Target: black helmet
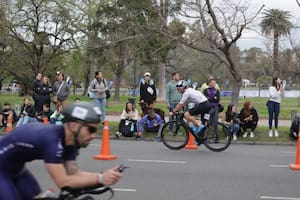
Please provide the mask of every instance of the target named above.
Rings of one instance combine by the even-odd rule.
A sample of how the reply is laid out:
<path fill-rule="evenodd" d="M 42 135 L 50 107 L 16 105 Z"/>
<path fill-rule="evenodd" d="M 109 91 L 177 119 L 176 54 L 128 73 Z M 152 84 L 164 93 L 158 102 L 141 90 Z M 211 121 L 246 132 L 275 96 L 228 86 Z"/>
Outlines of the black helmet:
<path fill-rule="evenodd" d="M 100 116 L 101 116 L 101 112 L 99 108 L 90 103 L 86 102 L 75 102 L 77 103 L 73 103 L 67 106 L 62 110 L 62 114 L 64 115 L 64 122 L 81 121 L 88 123 L 98 123 L 101 121 Z"/>
<path fill-rule="evenodd" d="M 180 80 L 176 83 L 176 87 L 185 87 L 185 89 L 188 85 L 186 81 L 184 80 Z"/>

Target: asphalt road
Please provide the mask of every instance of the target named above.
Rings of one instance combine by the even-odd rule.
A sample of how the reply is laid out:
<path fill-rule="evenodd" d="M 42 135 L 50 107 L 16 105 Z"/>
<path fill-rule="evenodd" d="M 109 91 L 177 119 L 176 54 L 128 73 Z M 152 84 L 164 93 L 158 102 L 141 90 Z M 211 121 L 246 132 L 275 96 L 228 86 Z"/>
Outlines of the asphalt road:
<path fill-rule="evenodd" d="M 224 152 L 212 152 L 202 146 L 195 150 L 182 150 L 176 151 L 167 149 L 160 143 L 149 141 L 138 142 L 134 141 L 114 140 L 110 140 L 110 153 L 119 157 L 115 160 L 111 161 L 93 160 L 93 155 L 99 155 L 101 140 L 97 139 L 87 148 L 82 150 L 78 161 L 81 168 L 93 171 L 102 171 L 110 167 L 123 163 L 131 167 L 123 172 L 124 176 L 118 184 L 114 186 L 115 192 L 114 200 L 158 200 L 162 199 L 171 200 L 255 200 L 267 199 L 288 200 L 300 200 L 300 171 L 295 171 L 288 168 L 289 164 L 294 163 L 296 148 L 295 146 L 282 145 L 278 146 L 272 145 L 245 145 L 233 144 Z M 53 187 L 57 189 L 50 179 L 47 173 L 44 169 L 42 161 L 34 161 L 28 165 L 40 182 L 44 189 Z"/>

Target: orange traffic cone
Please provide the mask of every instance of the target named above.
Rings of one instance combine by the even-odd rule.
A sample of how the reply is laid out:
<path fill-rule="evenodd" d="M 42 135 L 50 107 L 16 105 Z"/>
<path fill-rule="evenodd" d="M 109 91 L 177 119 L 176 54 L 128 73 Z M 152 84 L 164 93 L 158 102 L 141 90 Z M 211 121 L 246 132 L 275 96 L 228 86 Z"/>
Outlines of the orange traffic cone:
<path fill-rule="evenodd" d="M 189 139 L 187 145 L 183 148 L 186 149 L 198 149 L 198 147 L 199 146 L 195 145 L 195 140 L 193 135 L 189 132 Z"/>
<path fill-rule="evenodd" d="M 295 162 L 294 164 L 290 164 L 290 169 L 295 170 L 300 170 L 300 136 L 299 138 L 300 134 L 299 136 L 300 132 L 300 127 L 299 125 L 298 136 L 297 146 L 296 157 Z"/>
<path fill-rule="evenodd" d="M 10 133 L 8 132 L 12 131 L 13 128 L 12 125 L 13 120 L 12 117 L 9 116 L 7 119 L 6 132 L 6 133 Z"/>
<path fill-rule="evenodd" d="M 48 117 L 44 117 L 43 119 L 43 123 L 46 124 L 48 124 Z"/>
<path fill-rule="evenodd" d="M 103 135 L 102 139 L 102 143 L 101 148 L 100 155 L 94 155 L 94 157 L 93 158 L 97 160 L 113 160 L 117 158 L 117 156 L 115 155 L 110 155 L 110 141 L 109 134 L 108 121 L 104 121 Z"/>

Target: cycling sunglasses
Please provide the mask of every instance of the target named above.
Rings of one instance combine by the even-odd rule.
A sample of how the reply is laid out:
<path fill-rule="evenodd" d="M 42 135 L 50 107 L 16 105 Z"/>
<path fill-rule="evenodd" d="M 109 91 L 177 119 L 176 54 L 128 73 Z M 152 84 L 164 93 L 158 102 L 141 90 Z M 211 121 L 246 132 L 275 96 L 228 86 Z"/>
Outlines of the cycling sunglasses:
<path fill-rule="evenodd" d="M 88 127 L 88 130 L 90 134 L 93 134 L 97 132 L 98 128 L 96 127 L 90 126 L 85 124 L 84 126 Z"/>

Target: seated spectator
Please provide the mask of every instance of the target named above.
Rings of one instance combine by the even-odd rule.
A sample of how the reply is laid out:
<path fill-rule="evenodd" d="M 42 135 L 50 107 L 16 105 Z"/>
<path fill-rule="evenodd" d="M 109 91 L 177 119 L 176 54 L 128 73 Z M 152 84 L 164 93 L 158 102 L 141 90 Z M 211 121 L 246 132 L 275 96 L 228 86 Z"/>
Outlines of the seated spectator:
<path fill-rule="evenodd" d="M 119 124 L 118 132 L 116 133 L 116 137 L 124 136 L 127 137 L 131 137 L 137 132 L 136 125 L 138 118 L 138 111 L 136 110 L 131 102 L 127 102 L 125 108 L 122 112 L 121 117 L 120 115 L 121 120 Z"/>
<path fill-rule="evenodd" d="M 43 108 L 42 112 L 41 112 L 37 114 L 37 118 L 39 122 L 43 122 L 45 117 L 49 119 L 47 120 L 50 121 L 50 117 L 52 114 L 50 107 L 50 106 L 49 104 L 45 104 L 44 103 Z"/>
<path fill-rule="evenodd" d="M 233 140 L 237 140 L 237 136 L 240 130 L 240 124 L 239 126 L 240 120 L 237 118 L 239 117 L 237 111 L 236 113 L 236 108 L 233 104 L 229 104 L 225 113 L 223 117 L 222 121 L 225 125 L 226 126 L 230 129 L 232 134 Z"/>
<path fill-rule="evenodd" d="M 56 106 L 56 110 L 54 112 L 50 117 L 50 124 L 62 125 L 63 124 L 62 119 L 63 121 L 64 116 L 65 115 L 61 114 L 62 109 L 63 111 L 63 107 L 62 105 L 58 103 Z"/>
<path fill-rule="evenodd" d="M 291 139 L 298 139 L 299 126 L 300 120 L 300 115 L 299 117 L 295 117 L 295 118 L 292 122 L 289 133 Z"/>
<path fill-rule="evenodd" d="M 147 114 L 140 119 L 137 123 L 137 136 L 136 136 L 138 141 L 142 140 L 142 131 L 144 130 L 148 132 L 154 132 L 159 133 L 162 126 L 163 126 L 164 122 L 164 121 L 160 116 L 160 115 L 155 113 L 153 109 L 152 109 L 148 111 L 148 114 Z"/>
<path fill-rule="evenodd" d="M 250 129 L 250 137 L 253 138 L 254 136 L 254 130 L 256 129 L 258 122 L 259 119 L 258 116 L 256 109 L 253 107 L 252 102 L 248 101 L 247 100 L 244 104 L 244 106 L 240 112 L 239 117 L 241 122 L 241 126 L 244 132 L 243 138 L 244 137 L 245 139 L 248 135 L 247 129 Z"/>
<path fill-rule="evenodd" d="M 16 113 L 11 107 L 9 102 L 5 102 L 3 105 L 3 109 L 0 112 L 0 128 L 6 128 L 7 122 L 7 121 L 9 117 L 13 119 L 12 120 L 13 123 L 17 121 L 17 117 Z"/>
<path fill-rule="evenodd" d="M 22 105 L 20 113 L 18 122 L 17 123 L 16 127 L 20 127 L 18 126 L 23 125 L 29 123 L 33 123 L 38 122 L 36 118 L 35 111 L 35 107 L 31 104 L 30 99 L 29 97 L 25 97 L 24 100 L 23 105 Z"/>

